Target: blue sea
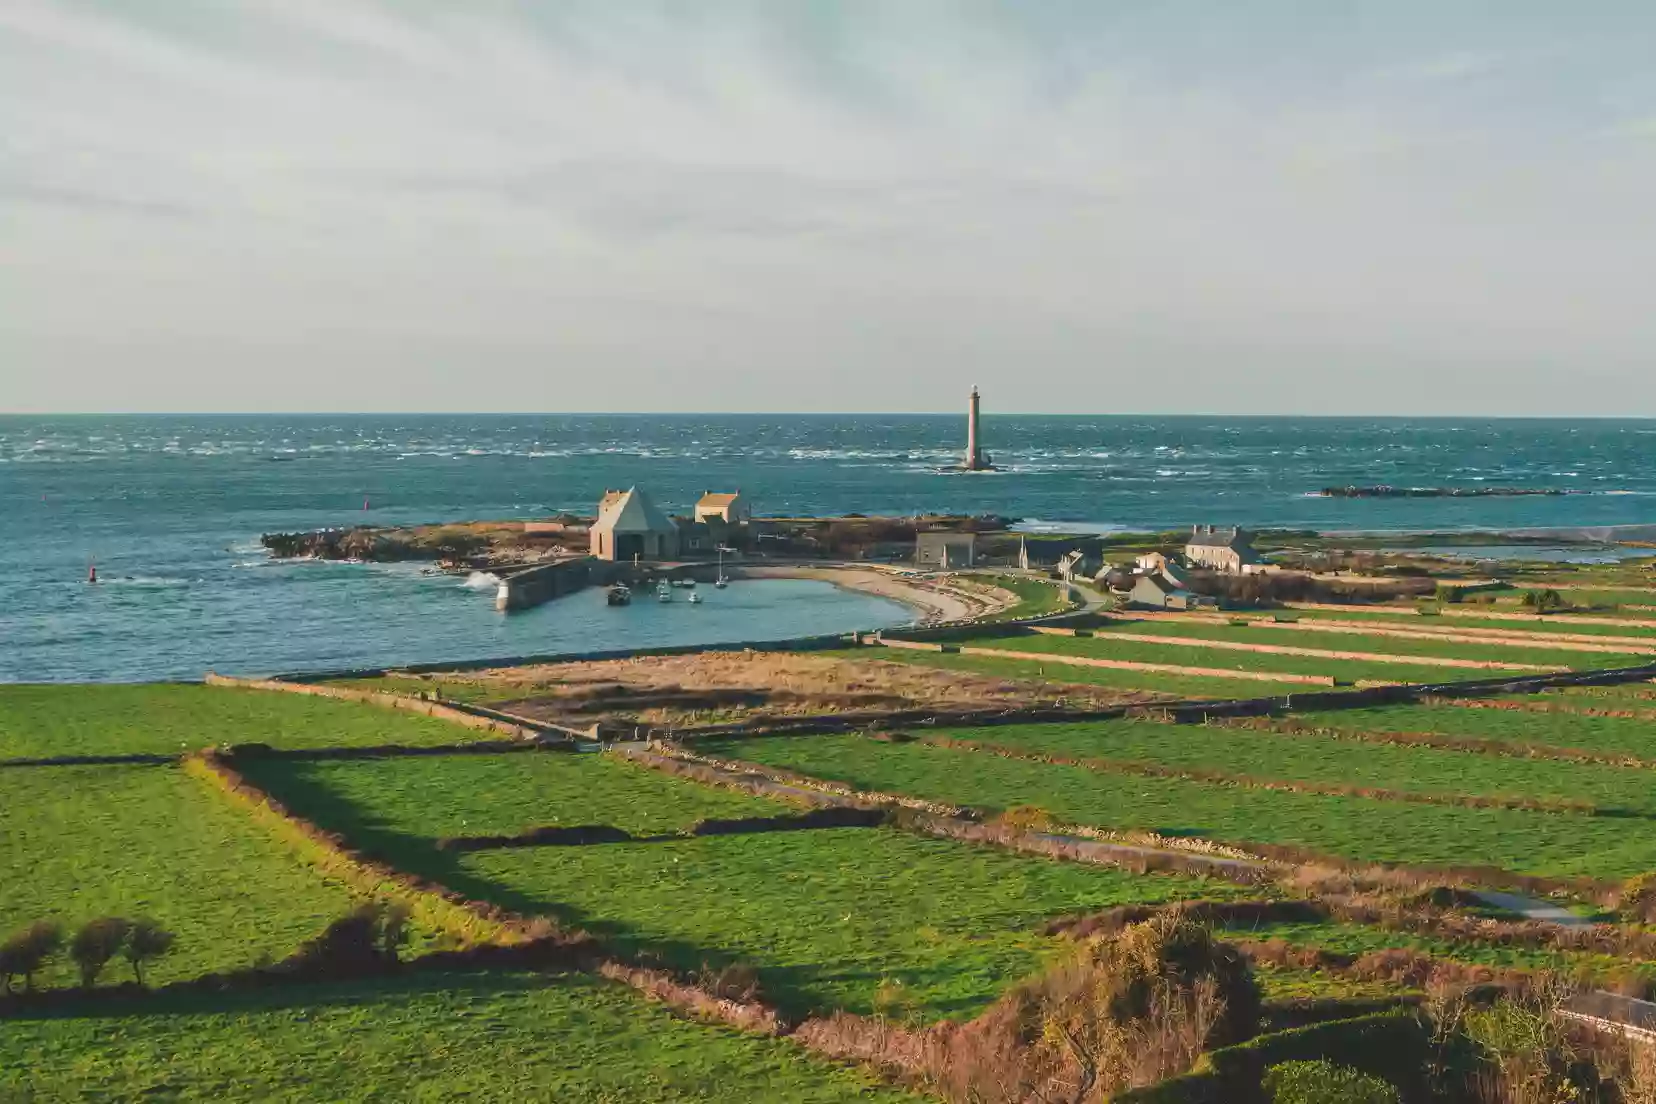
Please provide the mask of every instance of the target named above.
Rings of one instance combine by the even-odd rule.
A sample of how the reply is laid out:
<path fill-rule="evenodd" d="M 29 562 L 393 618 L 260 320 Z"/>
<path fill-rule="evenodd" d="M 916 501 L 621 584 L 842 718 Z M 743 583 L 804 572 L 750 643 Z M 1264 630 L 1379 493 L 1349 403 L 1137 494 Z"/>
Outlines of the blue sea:
<path fill-rule="evenodd" d="M 893 603 L 811 582 L 747 582 L 702 604 L 605 610 L 594 593 L 508 616 L 494 612 L 488 581 L 421 575 L 417 566 L 274 562 L 257 541 L 265 531 L 589 512 L 605 488 L 643 485 L 662 505 L 683 510 L 705 489 L 741 488 L 761 514 L 971 512 L 1098 529 L 1183 527 L 1195 522 L 1332 529 L 1442 530 L 1656 524 L 1656 423 L 1641 421 L 996 416 L 988 412 L 984 437 L 1001 471 L 971 476 L 938 473 L 958 457 L 965 433 L 962 416 L 704 415 L 0 416 L 0 681 L 195 679 L 205 670 L 251 672 L 473 658 L 578 649 L 779 637 L 901 623 L 910 615 Z M 1315 497 L 1324 485 L 1565 487 L 1590 493 L 1550 498 L 1351 500 Z M 94 560 L 105 583 L 83 583 Z"/>

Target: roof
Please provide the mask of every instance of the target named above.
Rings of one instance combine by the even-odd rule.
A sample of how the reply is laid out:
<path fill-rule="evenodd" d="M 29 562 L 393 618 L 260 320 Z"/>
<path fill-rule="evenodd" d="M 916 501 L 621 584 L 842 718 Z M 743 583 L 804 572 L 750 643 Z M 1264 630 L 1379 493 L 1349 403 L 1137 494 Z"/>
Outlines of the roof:
<path fill-rule="evenodd" d="M 925 544 L 931 544 L 974 543 L 976 534 L 971 532 L 959 532 L 942 530 L 918 532 L 916 538 L 918 543 Z"/>
<path fill-rule="evenodd" d="M 708 507 L 723 507 L 731 505 L 739 498 L 740 492 L 724 493 L 705 492 L 696 504 L 697 508 Z"/>
<path fill-rule="evenodd" d="M 1170 595 L 1178 592 L 1179 588 L 1158 574 L 1147 574 L 1139 576 L 1134 584 L 1135 588 L 1142 583 L 1148 583 L 1164 595 Z"/>
<path fill-rule="evenodd" d="M 1187 541 L 1187 546 L 1243 549 L 1248 547 L 1248 536 L 1240 527 L 1222 530 L 1193 532 Z"/>
<path fill-rule="evenodd" d="M 630 533 L 653 532 L 676 532 L 676 524 L 657 508 L 642 491 L 635 487 L 621 494 L 605 508 L 601 505 L 601 515 L 593 527 L 592 532 Z M 610 500 L 607 493 L 604 500 Z"/>
<path fill-rule="evenodd" d="M 613 506 L 623 498 L 626 492 L 607 488 L 599 503 L 598 514 L 600 518 Z"/>

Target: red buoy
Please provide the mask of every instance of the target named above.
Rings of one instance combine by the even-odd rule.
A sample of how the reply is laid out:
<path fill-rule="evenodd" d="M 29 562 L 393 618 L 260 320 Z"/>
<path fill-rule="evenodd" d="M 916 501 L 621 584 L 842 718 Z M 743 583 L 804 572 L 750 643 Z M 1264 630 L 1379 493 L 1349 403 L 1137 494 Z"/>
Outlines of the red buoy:
<path fill-rule="evenodd" d="M 89 572 L 87 580 L 88 583 L 96 583 L 98 582 L 95 564 L 89 565 Z"/>

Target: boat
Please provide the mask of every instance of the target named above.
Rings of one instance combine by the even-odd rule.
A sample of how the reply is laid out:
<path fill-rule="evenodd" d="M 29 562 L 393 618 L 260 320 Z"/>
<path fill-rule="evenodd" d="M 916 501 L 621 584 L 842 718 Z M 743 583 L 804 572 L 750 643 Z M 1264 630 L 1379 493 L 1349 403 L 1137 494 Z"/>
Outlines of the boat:
<path fill-rule="evenodd" d="M 695 579 L 689 578 L 676 578 L 671 581 L 672 586 L 680 588 L 693 589 L 696 585 Z"/>
<path fill-rule="evenodd" d="M 692 604 L 700 604 L 702 601 L 702 597 L 697 593 L 693 592 L 688 595 L 688 602 Z"/>
<path fill-rule="evenodd" d="M 609 606 L 628 606 L 631 601 L 631 589 L 623 584 L 618 584 L 609 588 L 606 594 L 606 601 Z"/>
<path fill-rule="evenodd" d="M 715 581 L 714 586 L 719 589 L 724 589 L 728 587 L 728 579 L 721 575 Z"/>
<path fill-rule="evenodd" d="M 658 601 L 663 602 L 671 602 L 673 599 L 671 589 L 665 580 L 658 587 L 656 592 Z"/>

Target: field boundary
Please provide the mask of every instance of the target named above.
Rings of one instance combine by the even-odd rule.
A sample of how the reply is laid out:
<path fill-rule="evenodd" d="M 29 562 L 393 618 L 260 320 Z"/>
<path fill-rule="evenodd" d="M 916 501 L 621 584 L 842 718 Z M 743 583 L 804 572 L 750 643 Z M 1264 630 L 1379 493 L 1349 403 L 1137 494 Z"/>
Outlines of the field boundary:
<path fill-rule="evenodd" d="M 491 905 L 471 901 L 453 891 L 364 856 L 342 837 L 290 812 L 279 800 L 246 779 L 235 766 L 234 758 L 210 749 L 184 757 L 183 770 L 217 791 L 277 836 L 299 857 L 365 897 L 397 900 L 410 908 L 413 916 L 428 926 L 457 940 L 462 946 L 489 943 L 505 946 L 533 939 L 524 922 Z"/>

